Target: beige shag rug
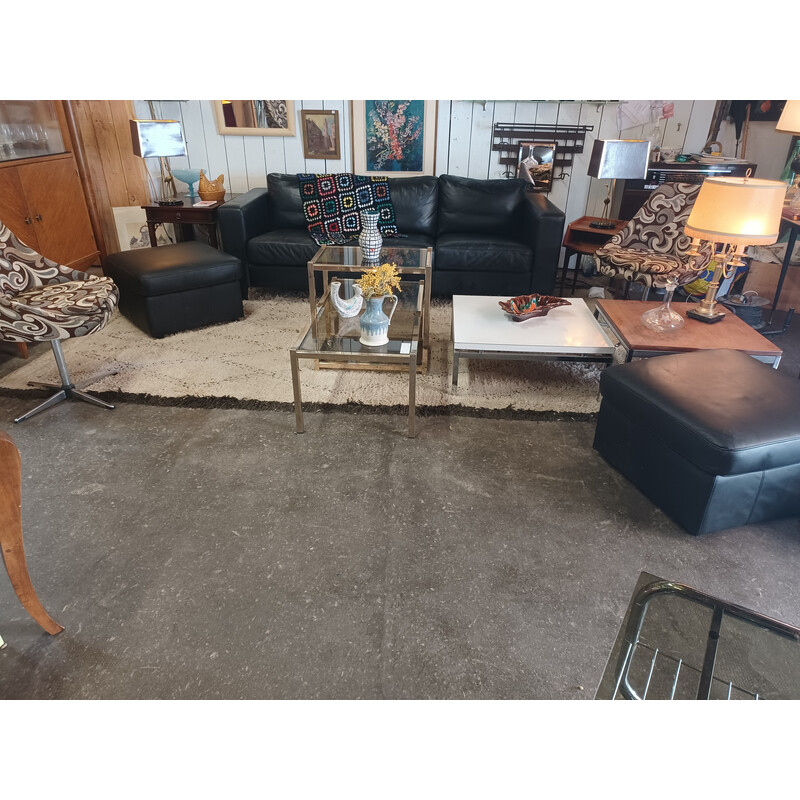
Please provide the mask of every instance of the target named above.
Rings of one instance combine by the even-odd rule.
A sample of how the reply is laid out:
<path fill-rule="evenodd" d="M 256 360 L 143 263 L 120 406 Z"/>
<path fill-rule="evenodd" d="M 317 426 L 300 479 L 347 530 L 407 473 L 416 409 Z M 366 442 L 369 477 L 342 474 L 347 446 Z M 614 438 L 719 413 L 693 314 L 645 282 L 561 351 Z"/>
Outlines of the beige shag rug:
<path fill-rule="evenodd" d="M 74 384 L 105 399 L 158 404 L 218 407 L 293 409 L 293 397 L 289 354 L 308 322 L 307 300 L 298 295 L 262 294 L 245 302 L 245 319 L 153 340 L 117 312 L 103 332 L 63 342 L 66 361 Z M 594 415 L 599 408 L 598 383 L 602 365 L 548 361 L 460 360 L 459 387 L 451 386 L 452 354 L 450 344 L 451 307 L 449 301 L 433 300 L 431 312 L 431 356 L 429 372 L 416 377 L 417 413 L 556 414 Z M 407 373 L 315 368 L 313 360 L 299 360 L 304 410 L 346 406 L 371 410 L 402 410 L 408 403 Z M 42 391 L 27 388 L 28 381 L 59 381 L 51 348 L 38 347 L 36 355 L 0 381 L 3 395 Z"/>

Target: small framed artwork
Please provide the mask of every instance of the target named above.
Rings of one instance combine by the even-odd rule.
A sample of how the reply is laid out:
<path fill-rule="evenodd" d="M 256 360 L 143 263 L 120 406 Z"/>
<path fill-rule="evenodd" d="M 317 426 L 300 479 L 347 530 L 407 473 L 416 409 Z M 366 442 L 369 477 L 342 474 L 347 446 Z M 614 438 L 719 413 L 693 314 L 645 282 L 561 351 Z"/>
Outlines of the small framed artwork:
<path fill-rule="evenodd" d="M 338 110 L 305 110 L 301 111 L 304 157 L 308 159 L 328 159 L 337 160 L 341 158 L 339 118 Z"/>
<path fill-rule="evenodd" d="M 294 101 L 286 100 L 214 100 L 212 104 L 216 115 L 218 131 L 221 135 L 291 136 L 296 136 Z"/>
<path fill-rule="evenodd" d="M 354 172 L 366 175 L 384 175 L 392 177 L 408 177 L 435 174 L 436 118 L 437 101 L 417 100 L 367 100 L 351 102 Z"/>
<path fill-rule="evenodd" d="M 552 187 L 554 160 L 557 147 L 554 142 L 520 142 L 518 171 L 517 176 L 532 184 L 532 190 L 545 193 L 550 191 Z"/>
<path fill-rule="evenodd" d="M 144 209 L 137 206 L 117 207 L 112 208 L 120 251 L 151 247 L 150 237 Z M 175 243 L 174 232 L 171 224 L 159 224 L 156 230 L 157 242 L 159 246 Z"/>

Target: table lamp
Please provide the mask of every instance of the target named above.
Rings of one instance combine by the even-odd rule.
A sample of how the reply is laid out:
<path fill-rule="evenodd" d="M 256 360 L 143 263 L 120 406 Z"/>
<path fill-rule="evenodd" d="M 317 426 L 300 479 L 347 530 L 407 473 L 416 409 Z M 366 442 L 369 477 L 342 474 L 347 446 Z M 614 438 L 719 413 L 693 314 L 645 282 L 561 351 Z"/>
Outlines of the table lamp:
<path fill-rule="evenodd" d="M 782 181 L 752 179 L 748 177 L 709 177 L 704 180 L 685 226 L 685 235 L 692 238 L 690 256 L 698 255 L 704 241 L 710 244 L 715 255 L 711 259 L 716 268 L 700 306 L 687 311 L 687 316 L 706 323 L 719 322 L 726 314 L 717 308 L 716 293 L 722 279 L 732 277 L 736 268 L 743 265 L 742 257 L 747 245 L 767 245 L 776 242 L 779 234 L 781 214 L 786 187 Z"/>
<path fill-rule="evenodd" d="M 134 154 L 142 158 L 155 157 L 160 158 L 161 182 L 161 191 L 157 204 L 162 205 L 182 205 L 183 201 L 178 199 L 174 181 L 170 168 L 168 158 L 172 156 L 186 156 L 186 148 L 179 122 L 174 120 L 147 120 L 131 119 L 130 124 L 133 149 Z"/>
<path fill-rule="evenodd" d="M 589 223 L 591 227 L 599 229 L 611 229 L 615 227 L 609 220 L 615 182 L 619 179 L 646 179 L 650 156 L 651 142 L 646 140 L 598 140 L 594 142 L 587 174 L 592 177 L 610 180 L 602 214 L 599 221 Z"/>

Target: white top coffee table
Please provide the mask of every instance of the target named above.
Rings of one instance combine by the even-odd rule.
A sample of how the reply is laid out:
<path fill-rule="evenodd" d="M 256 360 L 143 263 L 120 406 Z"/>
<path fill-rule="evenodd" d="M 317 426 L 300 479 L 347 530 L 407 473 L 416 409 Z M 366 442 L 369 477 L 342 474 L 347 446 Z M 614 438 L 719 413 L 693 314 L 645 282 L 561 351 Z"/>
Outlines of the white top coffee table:
<path fill-rule="evenodd" d="M 454 295 L 452 309 L 453 385 L 457 385 L 460 358 L 471 358 L 586 361 L 612 363 L 615 346 L 595 318 L 583 299 L 578 297 L 568 297 L 570 305 L 555 308 L 546 315 L 517 323 L 499 307 L 499 302 L 509 299 L 504 297 Z"/>

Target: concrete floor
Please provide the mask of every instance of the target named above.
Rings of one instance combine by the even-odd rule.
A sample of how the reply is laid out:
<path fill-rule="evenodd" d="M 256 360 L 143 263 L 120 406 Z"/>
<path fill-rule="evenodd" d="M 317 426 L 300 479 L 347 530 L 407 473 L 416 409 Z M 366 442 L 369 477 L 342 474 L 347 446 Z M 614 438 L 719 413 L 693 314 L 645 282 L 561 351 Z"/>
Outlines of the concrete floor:
<path fill-rule="evenodd" d="M 593 421 L 550 421 L 436 417 L 420 418 L 418 439 L 406 438 L 404 416 L 334 413 L 306 414 L 306 434 L 295 435 L 291 413 L 167 408 L 122 403 L 112 412 L 72 401 L 16 426 L 11 419 L 33 404 L 28 400 L 0 398 L 0 418 L 22 453 L 23 522 L 28 565 L 44 607 L 67 629 L 55 638 L 44 634 L 21 607 L 6 577 L 0 578 L 0 631 L 9 646 L 0 652 L 0 698 L 331 698 L 592 699 L 641 571 L 682 582 L 795 625 L 800 624 L 800 595 L 795 591 L 800 562 L 800 520 L 794 519 L 690 537 L 592 451 Z M 4 350 L 3 369 L 14 369 L 14 352 Z"/>

